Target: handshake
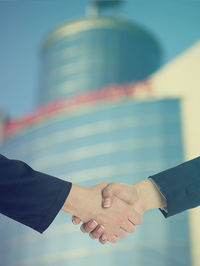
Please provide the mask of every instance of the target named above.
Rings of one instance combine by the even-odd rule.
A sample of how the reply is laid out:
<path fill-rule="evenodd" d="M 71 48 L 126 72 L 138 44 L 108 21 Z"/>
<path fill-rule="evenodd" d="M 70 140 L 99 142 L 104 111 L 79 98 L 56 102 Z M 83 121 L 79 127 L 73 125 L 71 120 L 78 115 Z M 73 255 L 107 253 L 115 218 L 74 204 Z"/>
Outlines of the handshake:
<path fill-rule="evenodd" d="M 114 243 L 118 242 L 118 238 L 125 238 L 127 233 L 134 233 L 136 226 L 142 224 L 142 214 L 149 209 L 158 208 L 166 208 L 166 200 L 154 184 L 150 178 L 139 182 L 132 185 L 119 183 L 116 182 L 112 183 L 104 182 L 87 188 L 73 184 L 70 193 L 63 206 L 62 210 L 69 213 L 73 216 L 72 220 L 74 224 L 79 224 L 82 220 L 81 230 L 86 233 L 90 233 L 90 237 L 93 238 L 99 239 L 100 243 L 104 244 L 108 241 Z"/>

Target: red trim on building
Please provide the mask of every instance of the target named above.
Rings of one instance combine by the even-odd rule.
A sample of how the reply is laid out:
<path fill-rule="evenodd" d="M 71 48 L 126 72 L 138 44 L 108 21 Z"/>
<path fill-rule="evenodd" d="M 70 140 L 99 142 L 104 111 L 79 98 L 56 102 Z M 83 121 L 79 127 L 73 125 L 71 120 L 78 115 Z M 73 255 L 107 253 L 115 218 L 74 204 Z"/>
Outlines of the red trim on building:
<path fill-rule="evenodd" d="M 52 102 L 45 105 L 39 106 L 32 113 L 26 114 L 20 118 L 14 118 L 10 120 L 4 124 L 4 136 L 6 137 L 12 134 L 12 135 L 18 132 L 22 129 L 30 126 L 47 117 L 51 117 L 51 115 L 55 115 L 61 111 L 66 112 L 70 111 L 74 107 L 79 107 L 85 104 L 92 103 L 110 101 L 119 101 L 125 98 L 137 98 L 141 94 L 147 97 L 151 96 L 152 88 L 150 80 L 144 80 L 144 81 L 122 85 L 116 84 L 112 84 L 101 89 L 83 92 L 68 98 L 69 99 L 64 99 Z"/>

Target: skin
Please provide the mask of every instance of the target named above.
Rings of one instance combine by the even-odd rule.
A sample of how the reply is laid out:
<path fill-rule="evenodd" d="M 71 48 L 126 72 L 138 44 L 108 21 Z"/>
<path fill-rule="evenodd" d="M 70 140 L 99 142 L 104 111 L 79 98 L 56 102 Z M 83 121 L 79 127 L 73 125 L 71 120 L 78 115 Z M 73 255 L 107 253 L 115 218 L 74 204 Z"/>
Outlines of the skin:
<path fill-rule="evenodd" d="M 118 198 L 116 198 L 110 208 L 102 208 L 102 191 L 108 184 L 107 182 L 103 182 L 97 185 L 87 188 L 76 185 L 72 185 L 71 191 L 62 208 L 62 210 L 74 216 L 79 217 L 79 219 L 85 223 L 87 228 L 95 227 L 95 232 L 91 233 L 91 238 L 96 238 L 97 236 L 105 234 L 107 240 L 113 243 L 117 242 L 118 237 L 122 238 L 126 236 L 126 232 L 131 233 L 135 232 L 135 225 L 141 224 L 141 218 L 137 211 L 133 211 L 130 206 Z"/>
<path fill-rule="evenodd" d="M 134 221 L 134 214 L 135 212 L 141 216 L 144 212 L 150 209 L 159 208 L 163 208 L 167 206 L 166 200 L 159 191 L 156 187 L 151 181 L 152 180 L 148 179 L 131 185 L 114 182 L 109 184 L 104 188 L 102 192 L 103 202 L 103 208 L 110 208 L 117 199 L 124 201 L 131 209 L 132 213 L 132 218 Z M 90 233 L 91 238 L 99 238 L 100 243 L 105 244 L 109 239 L 107 236 L 107 232 L 98 229 L 102 226 L 98 222 L 95 226 L 92 220 L 87 223 L 82 223 L 81 229 L 83 232 Z M 81 220 L 77 217 L 73 217 L 73 224 L 79 224 Z M 117 243 L 117 238 L 116 241 Z"/>

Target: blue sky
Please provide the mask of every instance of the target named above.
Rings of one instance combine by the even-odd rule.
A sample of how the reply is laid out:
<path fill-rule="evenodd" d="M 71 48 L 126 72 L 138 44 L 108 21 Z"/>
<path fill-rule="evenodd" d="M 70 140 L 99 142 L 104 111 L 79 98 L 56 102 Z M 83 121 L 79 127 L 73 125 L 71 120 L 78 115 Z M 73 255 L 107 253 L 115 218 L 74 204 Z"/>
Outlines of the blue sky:
<path fill-rule="evenodd" d="M 85 11 L 88 1 L 86 0 L 0 0 L 0 108 L 4 110 L 13 116 L 18 116 L 33 109 L 37 103 L 37 95 L 39 87 L 40 59 L 40 46 L 45 36 L 55 27 L 66 22 L 85 15 Z M 125 16 L 133 21 L 150 30 L 157 38 L 161 43 L 164 53 L 164 57 L 163 64 L 170 60 L 200 39 L 200 0 L 127 0 L 123 8 Z"/>

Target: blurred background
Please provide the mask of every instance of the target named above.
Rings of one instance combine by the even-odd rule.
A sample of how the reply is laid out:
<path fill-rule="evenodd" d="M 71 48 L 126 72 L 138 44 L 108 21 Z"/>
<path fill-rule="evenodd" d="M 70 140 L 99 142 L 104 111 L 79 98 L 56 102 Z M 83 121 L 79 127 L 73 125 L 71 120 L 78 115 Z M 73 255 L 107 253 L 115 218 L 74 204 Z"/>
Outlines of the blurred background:
<path fill-rule="evenodd" d="M 199 124 L 200 102 L 200 0 L 137 0 L 117 1 L 45 0 L 0 0 L 0 9 L 0 153 L 8 157 L 23 160 L 38 170 L 84 186 L 92 185 L 105 180 L 122 182 L 131 184 L 158 172 L 198 156 L 200 148 L 200 128 Z M 1 241 L 0 245 L 1 265 L 26 265 L 71 266 L 115 265 L 190 266 L 200 266 L 199 250 L 200 246 L 200 212 L 198 208 L 167 219 L 157 210 L 145 213 L 142 226 L 138 227 L 135 234 L 121 240 L 116 245 L 108 244 L 103 246 L 80 232 L 77 226 L 72 225 L 70 215 L 59 213 L 50 228 L 42 235 L 2 215 L 0 221 Z"/>

